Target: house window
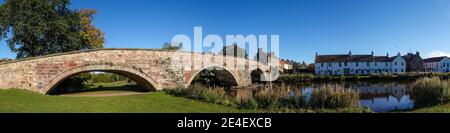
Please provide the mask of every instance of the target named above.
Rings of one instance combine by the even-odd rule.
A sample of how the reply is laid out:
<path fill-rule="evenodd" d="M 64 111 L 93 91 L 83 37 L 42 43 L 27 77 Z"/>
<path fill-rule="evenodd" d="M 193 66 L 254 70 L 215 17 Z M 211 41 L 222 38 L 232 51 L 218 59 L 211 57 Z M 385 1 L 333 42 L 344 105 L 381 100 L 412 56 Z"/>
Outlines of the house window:
<path fill-rule="evenodd" d="M 359 66 L 359 62 L 356 62 L 356 66 L 358 67 Z"/>
<path fill-rule="evenodd" d="M 367 62 L 367 66 L 370 66 L 370 62 Z"/>
<path fill-rule="evenodd" d="M 397 62 L 395 62 L 395 65 L 397 65 Z"/>
<path fill-rule="evenodd" d="M 377 63 L 375 61 L 375 66 L 377 66 Z"/>
<path fill-rule="evenodd" d="M 401 65 L 404 66 L 404 63 L 402 61 Z"/>
<path fill-rule="evenodd" d="M 347 62 L 346 63 L 345 61 L 344 66 L 347 67 Z"/>
<path fill-rule="evenodd" d="M 331 67 L 331 63 L 329 63 L 328 66 Z"/>
<path fill-rule="evenodd" d="M 342 67 L 342 63 L 339 63 L 339 67 Z"/>
<path fill-rule="evenodd" d="M 325 63 L 320 63 L 323 68 L 324 64 Z"/>
<path fill-rule="evenodd" d="M 385 63 L 385 66 L 388 66 L 388 63 Z"/>

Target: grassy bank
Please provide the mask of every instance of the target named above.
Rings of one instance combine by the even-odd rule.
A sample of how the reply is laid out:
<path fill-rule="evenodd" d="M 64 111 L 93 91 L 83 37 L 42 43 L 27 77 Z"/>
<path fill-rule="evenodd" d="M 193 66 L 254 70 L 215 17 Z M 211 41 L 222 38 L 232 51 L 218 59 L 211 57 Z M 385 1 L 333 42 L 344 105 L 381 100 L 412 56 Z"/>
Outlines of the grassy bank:
<path fill-rule="evenodd" d="M 0 90 L 0 112 L 10 112 L 14 113 L 21 112 L 30 112 L 34 113 L 41 112 L 82 112 L 87 113 L 102 112 L 117 112 L 119 113 L 124 112 L 128 113 L 139 112 L 160 112 L 164 113 L 177 112 L 241 112 L 242 110 L 228 106 L 202 102 L 168 95 L 162 92 L 151 92 L 144 94 L 125 96 L 101 97 L 78 97 L 56 96 L 50 96 L 22 90 L 10 89 L 12 90 Z"/>

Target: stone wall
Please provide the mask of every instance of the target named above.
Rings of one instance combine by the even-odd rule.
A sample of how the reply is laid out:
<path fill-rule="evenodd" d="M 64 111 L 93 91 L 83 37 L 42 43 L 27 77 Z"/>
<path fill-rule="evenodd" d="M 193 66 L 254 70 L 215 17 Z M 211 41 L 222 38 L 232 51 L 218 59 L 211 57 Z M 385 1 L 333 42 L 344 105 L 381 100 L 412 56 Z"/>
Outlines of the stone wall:
<path fill-rule="evenodd" d="M 46 94 L 61 81 L 68 77 L 75 75 L 82 72 L 97 71 L 105 71 L 120 74 L 136 80 L 142 84 L 149 86 L 157 90 L 178 86 L 188 86 L 197 73 L 209 67 L 217 67 L 224 68 L 224 71 L 230 72 L 234 79 L 229 79 L 236 81 L 238 86 L 246 86 L 251 84 L 250 71 L 258 69 L 263 71 L 266 77 L 270 71 L 270 67 L 249 60 L 238 58 L 217 56 L 212 54 L 205 54 L 147 49 L 97 49 L 95 50 L 70 52 L 31 58 L 0 63 L 0 88 L 4 89 L 13 88 L 25 89 Z"/>

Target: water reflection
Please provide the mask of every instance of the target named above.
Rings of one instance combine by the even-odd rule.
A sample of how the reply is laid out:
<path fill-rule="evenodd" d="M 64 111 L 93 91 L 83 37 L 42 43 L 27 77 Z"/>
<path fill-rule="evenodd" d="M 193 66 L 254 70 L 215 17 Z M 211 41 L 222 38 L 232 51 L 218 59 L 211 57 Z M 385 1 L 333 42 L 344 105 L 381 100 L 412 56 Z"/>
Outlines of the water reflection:
<path fill-rule="evenodd" d="M 397 110 L 408 110 L 413 109 L 414 103 L 409 94 L 411 88 L 409 83 L 378 83 L 374 84 L 368 83 L 362 83 L 360 84 L 352 84 L 352 87 L 357 88 L 360 92 L 360 104 L 364 106 L 368 106 L 372 111 L 377 112 L 383 112 Z"/>
<path fill-rule="evenodd" d="M 409 93 L 410 92 L 412 83 L 369 83 L 365 82 L 353 83 L 346 82 L 348 83 L 338 83 L 345 87 L 345 88 L 357 90 L 360 92 L 360 105 L 369 107 L 372 111 L 377 112 L 384 112 L 398 110 L 410 110 L 414 108 L 414 103 Z M 295 96 L 299 91 L 308 98 L 311 94 L 314 88 L 318 88 L 325 84 L 312 84 L 308 85 L 289 85 L 293 90 L 287 96 Z M 251 98 L 256 90 L 254 89 L 239 89 L 236 93 L 236 98 L 243 100 Z M 271 88 L 266 86 L 263 89 Z"/>

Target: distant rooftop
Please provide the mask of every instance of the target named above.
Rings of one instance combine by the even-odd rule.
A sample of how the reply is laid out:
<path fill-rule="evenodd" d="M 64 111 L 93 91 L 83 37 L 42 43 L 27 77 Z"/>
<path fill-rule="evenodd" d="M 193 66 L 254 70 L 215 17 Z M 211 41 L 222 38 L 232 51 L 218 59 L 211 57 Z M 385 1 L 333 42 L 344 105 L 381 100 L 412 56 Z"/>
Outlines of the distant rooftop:
<path fill-rule="evenodd" d="M 425 62 L 438 62 L 445 58 L 448 58 L 446 56 L 442 56 L 440 57 L 435 57 L 429 58 L 422 60 Z"/>
<path fill-rule="evenodd" d="M 389 57 L 388 55 L 384 56 L 374 56 L 373 53 L 369 55 L 352 55 L 351 52 L 349 54 L 345 54 L 329 55 L 320 55 L 316 54 L 315 63 L 330 62 L 390 62 L 394 60 L 397 56 Z"/>

